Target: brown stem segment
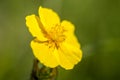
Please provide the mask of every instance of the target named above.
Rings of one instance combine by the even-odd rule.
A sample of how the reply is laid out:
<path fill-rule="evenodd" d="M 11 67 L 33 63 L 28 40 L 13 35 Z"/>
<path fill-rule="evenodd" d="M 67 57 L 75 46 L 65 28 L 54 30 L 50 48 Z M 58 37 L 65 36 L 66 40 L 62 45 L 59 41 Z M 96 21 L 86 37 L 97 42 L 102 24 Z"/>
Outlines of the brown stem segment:
<path fill-rule="evenodd" d="M 34 61 L 33 68 L 31 76 L 31 80 L 55 80 L 57 76 L 58 70 L 57 72 L 57 68 L 49 68 L 44 66 L 43 65 L 40 69 L 38 65 L 39 63 L 39 62 L 36 58 Z"/>
<path fill-rule="evenodd" d="M 37 74 L 39 70 L 38 65 L 38 60 L 36 59 L 34 59 L 33 67 L 31 76 L 31 80 L 39 80 Z"/>

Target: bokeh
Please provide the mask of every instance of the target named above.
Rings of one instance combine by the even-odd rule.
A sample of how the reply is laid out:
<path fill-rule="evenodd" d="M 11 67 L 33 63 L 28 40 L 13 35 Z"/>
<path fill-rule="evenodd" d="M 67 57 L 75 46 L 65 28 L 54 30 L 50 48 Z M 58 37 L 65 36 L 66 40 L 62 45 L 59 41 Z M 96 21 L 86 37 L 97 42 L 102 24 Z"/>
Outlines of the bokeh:
<path fill-rule="evenodd" d="M 74 23 L 76 27 L 75 35 L 76 34 L 78 38 L 78 39 L 81 44 L 81 47 L 83 51 L 83 57 L 81 62 L 74 67 L 74 69 L 70 70 L 65 70 L 60 67 L 58 68 L 59 74 L 58 72 L 57 80 L 120 80 L 120 0 L 0 0 L 0 80 L 29 80 L 29 78 L 31 73 L 33 62 L 33 58 L 34 58 L 29 42 L 33 39 L 27 28 L 25 24 L 25 16 L 31 14 L 35 13 L 37 16 L 38 12 L 38 8 L 41 4 L 44 7 L 51 8 L 58 13 L 62 20 L 66 19 Z"/>

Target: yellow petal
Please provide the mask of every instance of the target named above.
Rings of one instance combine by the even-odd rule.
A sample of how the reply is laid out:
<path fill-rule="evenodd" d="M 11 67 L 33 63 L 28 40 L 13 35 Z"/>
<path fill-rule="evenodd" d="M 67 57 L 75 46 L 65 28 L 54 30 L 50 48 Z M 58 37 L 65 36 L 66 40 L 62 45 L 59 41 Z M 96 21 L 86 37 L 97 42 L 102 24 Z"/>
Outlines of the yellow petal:
<path fill-rule="evenodd" d="M 29 29 L 29 30 L 33 36 L 34 37 L 36 37 L 40 40 L 46 40 L 46 37 L 45 39 L 42 29 L 41 31 L 41 27 L 43 27 L 43 26 L 39 20 L 38 21 L 39 18 L 33 14 L 34 15 L 30 15 L 26 17 L 26 24 Z"/>
<path fill-rule="evenodd" d="M 50 30 L 51 28 L 52 27 L 56 27 L 54 26 L 60 24 L 60 19 L 56 12 L 55 13 L 52 9 L 44 8 L 40 7 L 39 9 L 39 13 L 40 19 L 46 30 Z"/>
<path fill-rule="evenodd" d="M 76 63 L 77 64 L 80 60 L 81 62 L 82 56 L 82 51 L 77 47 L 70 44 L 64 42 L 64 43 L 61 44 L 59 52 L 60 51 L 62 52 L 59 54 L 60 56 L 59 55 L 60 59 L 60 63 L 61 61 L 60 65 L 66 69 L 72 69 Z"/>
<path fill-rule="evenodd" d="M 64 33 L 63 33 L 66 37 L 65 41 L 68 43 L 77 47 L 80 48 L 80 45 L 74 33 L 75 28 L 73 24 L 70 22 L 65 20 L 63 21 L 62 21 L 61 25 L 65 31 Z"/>
<path fill-rule="evenodd" d="M 65 20 L 63 20 L 61 24 L 62 27 L 63 25 L 64 30 L 71 34 L 74 33 L 75 28 L 73 24 L 69 21 Z"/>
<path fill-rule="evenodd" d="M 32 41 L 31 44 L 31 46 L 33 50 L 33 52 L 36 58 L 42 63 L 46 66 L 49 67 L 53 68 L 59 65 L 58 64 L 58 63 L 55 55 L 53 54 L 57 52 L 53 50 L 50 50 L 48 46 L 46 44 L 42 43 L 43 44 Z"/>
<path fill-rule="evenodd" d="M 59 52 L 59 59 L 60 63 L 59 61 L 60 66 L 67 70 L 72 69 L 73 69 L 74 66 L 75 65 L 71 63 L 66 56 L 61 50 L 57 51 Z"/>

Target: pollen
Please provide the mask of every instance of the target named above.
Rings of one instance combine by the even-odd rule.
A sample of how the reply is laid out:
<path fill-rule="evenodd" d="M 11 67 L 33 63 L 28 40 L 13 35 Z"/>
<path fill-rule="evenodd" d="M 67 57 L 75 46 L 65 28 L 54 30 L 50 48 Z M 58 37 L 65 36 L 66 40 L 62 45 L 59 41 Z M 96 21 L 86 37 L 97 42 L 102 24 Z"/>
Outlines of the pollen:
<path fill-rule="evenodd" d="M 62 26 L 57 24 L 57 25 L 54 26 L 56 27 L 52 27 L 49 33 L 50 39 L 51 42 L 54 43 L 55 47 L 58 48 L 59 48 L 59 44 L 63 42 L 65 40 L 65 36 L 64 33 L 63 35 L 64 31 Z"/>

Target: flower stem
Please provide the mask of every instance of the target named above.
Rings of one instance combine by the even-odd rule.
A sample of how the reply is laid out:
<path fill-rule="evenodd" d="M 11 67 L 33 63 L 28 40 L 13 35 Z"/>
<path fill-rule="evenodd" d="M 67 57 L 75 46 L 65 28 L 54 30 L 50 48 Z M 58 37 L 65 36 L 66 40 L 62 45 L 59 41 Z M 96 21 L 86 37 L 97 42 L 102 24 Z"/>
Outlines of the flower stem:
<path fill-rule="evenodd" d="M 36 59 L 34 59 L 33 67 L 31 76 L 31 80 L 39 80 L 37 74 L 39 69 L 38 66 L 38 60 Z"/>
<path fill-rule="evenodd" d="M 36 59 L 34 59 L 33 69 L 32 72 L 31 76 L 31 80 L 55 80 L 57 76 L 58 70 L 57 72 L 57 68 L 49 68 L 45 66 L 42 66 L 40 69 L 38 65 L 39 63 L 40 62 Z"/>

